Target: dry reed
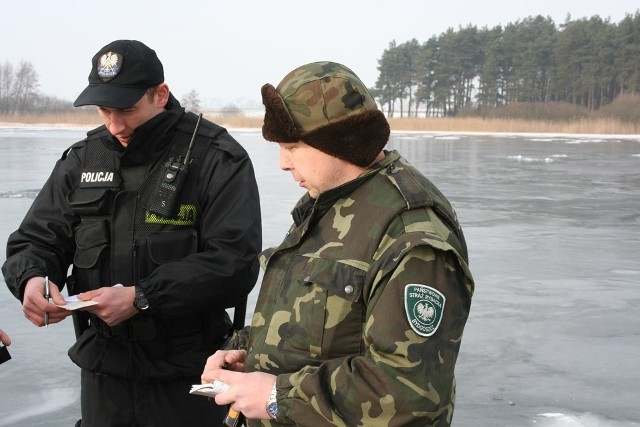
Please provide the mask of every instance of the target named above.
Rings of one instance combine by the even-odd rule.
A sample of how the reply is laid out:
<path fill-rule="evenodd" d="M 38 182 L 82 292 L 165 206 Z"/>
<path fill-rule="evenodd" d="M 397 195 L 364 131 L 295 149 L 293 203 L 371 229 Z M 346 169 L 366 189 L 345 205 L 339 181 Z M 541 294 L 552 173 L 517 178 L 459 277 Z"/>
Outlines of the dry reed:
<path fill-rule="evenodd" d="M 390 127 L 394 130 L 436 132 L 478 132 L 482 133 L 491 132 L 518 133 L 556 133 L 579 134 L 640 134 L 640 124 L 612 119 L 581 119 L 562 121 L 554 121 L 496 118 L 482 118 L 464 117 L 462 118 L 389 118 Z"/>
<path fill-rule="evenodd" d="M 580 119 L 557 121 L 493 118 L 463 117 L 459 118 L 390 118 L 389 122 L 393 131 L 448 132 L 473 132 L 486 133 L 490 132 L 519 133 L 557 133 L 580 134 L 640 134 L 640 123 L 620 120 L 610 118 Z M 40 115 L 0 115 L 0 124 L 11 125 L 41 125 L 70 126 L 92 126 L 102 124 L 96 110 L 80 110 L 74 112 Z M 262 117 L 242 116 L 243 115 L 231 116 L 204 113 L 204 116 L 221 125 L 230 129 L 236 128 L 259 129 L 262 125 Z"/>
<path fill-rule="evenodd" d="M 76 111 L 41 114 L 25 114 L 21 115 L 15 114 L 7 115 L 0 114 L 0 124 L 21 125 L 44 125 L 67 126 L 90 126 L 102 124 L 100 118 L 95 110 L 81 109 Z"/>

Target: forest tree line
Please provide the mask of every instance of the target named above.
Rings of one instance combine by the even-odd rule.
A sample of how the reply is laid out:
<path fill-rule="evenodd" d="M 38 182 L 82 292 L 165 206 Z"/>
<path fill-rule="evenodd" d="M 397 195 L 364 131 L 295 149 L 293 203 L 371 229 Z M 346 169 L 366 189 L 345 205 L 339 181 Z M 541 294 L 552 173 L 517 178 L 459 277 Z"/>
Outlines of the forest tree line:
<path fill-rule="evenodd" d="M 0 114 L 17 114 L 48 113 L 68 110 L 72 108 L 71 102 L 54 97 L 44 95 L 39 92 L 39 86 L 38 75 L 33 65 L 27 61 L 22 61 L 16 66 L 8 62 L 0 63 Z"/>
<path fill-rule="evenodd" d="M 610 103 L 619 96 L 640 94 L 640 12 L 636 11 L 616 24 L 595 16 L 578 20 L 567 18 L 563 24 L 556 25 L 550 17 L 534 16 L 503 26 L 479 29 L 471 25 L 449 30 L 422 43 L 414 39 L 401 44 L 391 42 L 378 61 L 379 76 L 372 91 L 388 117 L 455 116 L 462 112 L 472 110 L 476 112 L 517 103 L 529 102 L 538 103 L 561 102 L 582 106 L 594 111 Z"/>
<path fill-rule="evenodd" d="M 472 25 L 449 30 L 422 43 L 414 39 L 401 44 L 391 42 L 378 61 L 379 76 L 372 92 L 388 117 L 453 116 L 470 112 L 475 113 L 519 103 L 539 103 L 562 102 L 584 107 L 593 112 L 613 101 L 621 95 L 640 95 L 640 11 L 636 11 L 615 24 L 596 16 L 575 20 L 567 18 L 563 24 L 556 25 L 550 17 L 534 16 L 502 26 L 479 29 Z M 8 62 L 0 63 L 0 115 L 51 113 L 73 110 L 71 102 L 39 93 L 38 73 L 30 62 L 24 60 L 16 66 Z M 197 91 L 192 91 L 183 98 L 190 107 L 200 107 Z"/>

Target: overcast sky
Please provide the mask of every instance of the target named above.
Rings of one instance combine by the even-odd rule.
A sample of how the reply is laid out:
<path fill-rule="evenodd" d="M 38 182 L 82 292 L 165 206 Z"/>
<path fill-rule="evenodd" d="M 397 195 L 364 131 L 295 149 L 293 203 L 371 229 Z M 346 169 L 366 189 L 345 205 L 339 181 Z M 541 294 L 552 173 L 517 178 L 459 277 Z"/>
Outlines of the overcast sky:
<path fill-rule="evenodd" d="M 328 60 L 339 62 L 354 70 L 370 88 L 378 78 L 377 61 L 392 40 L 402 43 L 414 38 L 422 43 L 434 35 L 469 24 L 482 28 L 512 23 L 530 16 L 550 16 L 557 25 L 563 23 L 568 15 L 574 20 L 596 15 L 615 23 L 640 9 L 638 0 L 539 0 L 533 1 L 479 0 L 442 1 L 418 0 L 365 1 L 327 0 L 318 2 L 286 0 L 228 0 L 224 2 L 209 0 L 111 0 L 99 2 L 80 0 L 17 0 L 3 3 L 0 16 L 0 63 L 8 62 L 16 66 L 23 60 L 33 64 L 38 74 L 41 93 L 73 101 L 87 83 L 91 57 L 103 46 L 115 39 L 138 39 L 155 50 L 165 66 L 165 79 L 178 99 L 194 88 L 205 106 L 254 103 L 260 107 L 260 87 L 267 82 L 276 85 L 285 74 L 297 66 L 313 61 Z"/>

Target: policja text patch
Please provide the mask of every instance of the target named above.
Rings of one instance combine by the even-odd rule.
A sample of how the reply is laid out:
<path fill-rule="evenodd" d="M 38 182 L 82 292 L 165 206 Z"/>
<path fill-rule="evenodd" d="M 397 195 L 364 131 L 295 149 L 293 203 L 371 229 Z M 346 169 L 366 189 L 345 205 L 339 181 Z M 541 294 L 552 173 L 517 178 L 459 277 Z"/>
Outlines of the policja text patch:
<path fill-rule="evenodd" d="M 414 331 L 418 334 L 425 337 L 433 335 L 437 330 L 441 322 L 445 304 L 445 297 L 442 293 L 431 287 L 425 285 L 415 284 L 409 284 L 405 286 L 405 310 L 408 321 Z"/>

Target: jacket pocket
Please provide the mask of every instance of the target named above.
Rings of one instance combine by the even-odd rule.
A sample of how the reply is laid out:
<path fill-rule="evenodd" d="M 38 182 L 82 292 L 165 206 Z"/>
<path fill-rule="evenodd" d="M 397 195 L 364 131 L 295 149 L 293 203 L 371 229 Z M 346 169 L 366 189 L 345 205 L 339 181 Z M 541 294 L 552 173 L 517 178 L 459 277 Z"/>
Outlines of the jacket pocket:
<path fill-rule="evenodd" d="M 334 260 L 319 258 L 308 258 L 297 284 L 298 292 L 297 298 L 292 302 L 294 308 L 290 324 L 284 328 L 290 331 L 284 341 L 285 348 L 300 352 L 309 352 L 313 357 L 330 358 L 358 354 L 362 352 L 362 332 L 366 308 L 361 297 L 363 289 L 366 272 L 356 267 Z"/>
<path fill-rule="evenodd" d="M 83 220 L 76 230 L 75 240 L 76 242 L 76 251 L 74 255 L 74 263 L 78 268 L 85 269 L 89 269 L 96 266 L 101 255 L 109 245 L 110 240 L 109 235 L 109 229 L 107 221 L 103 220 Z"/>
<path fill-rule="evenodd" d="M 158 265 L 173 261 L 179 260 L 197 251 L 197 234 L 196 230 L 190 229 L 165 231 L 152 234 L 146 238 L 149 255 L 152 262 Z"/>
<path fill-rule="evenodd" d="M 69 193 L 66 198 L 71 208 L 77 215 L 84 216 L 93 216 L 106 214 L 110 211 L 113 201 L 114 190 L 110 188 L 77 188 Z"/>
<path fill-rule="evenodd" d="M 192 229 L 184 229 L 180 230 L 162 231 L 147 236 L 138 249 L 138 280 L 146 278 L 154 269 L 163 264 L 174 261 L 178 261 L 187 256 L 196 253 L 198 248 L 198 235 L 196 230 Z"/>

